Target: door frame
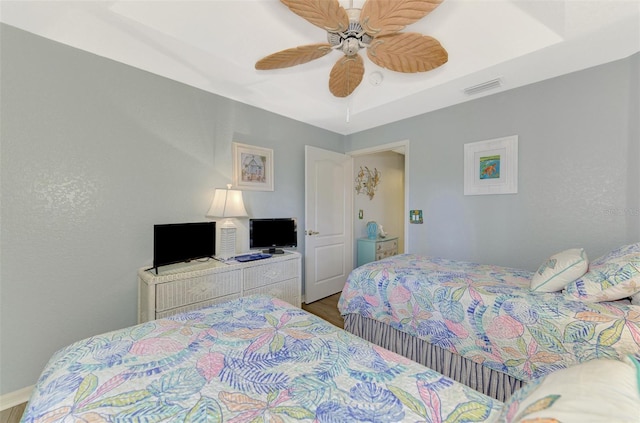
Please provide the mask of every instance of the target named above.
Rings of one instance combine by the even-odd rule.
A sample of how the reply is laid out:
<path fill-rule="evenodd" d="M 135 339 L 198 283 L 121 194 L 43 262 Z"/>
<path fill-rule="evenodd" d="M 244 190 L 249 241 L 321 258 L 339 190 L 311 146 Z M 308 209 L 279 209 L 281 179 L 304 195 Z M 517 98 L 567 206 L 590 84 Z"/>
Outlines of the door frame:
<path fill-rule="evenodd" d="M 409 159 L 410 142 L 408 138 L 407 140 L 398 141 L 371 147 L 346 152 L 345 154 L 351 157 L 353 168 L 354 158 L 360 156 L 388 151 L 398 151 L 402 150 L 405 157 L 404 164 L 404 206 L 405 214 L 408 213 L 409 207 Z M 404 238 L 403 249 L 404 253 L 408 253 L 409 237 L 408 216 L 404 216 L 403 223 L 403 228 Z M 355 210 L 355 196 L 351 195 L 352 206 L 352 210 Z M 356 235 L 352 231 L 352 246 L 354 246 Z M 355 251 L 355 247 L 354 248 L 354 263 L 356 263 Z"/>

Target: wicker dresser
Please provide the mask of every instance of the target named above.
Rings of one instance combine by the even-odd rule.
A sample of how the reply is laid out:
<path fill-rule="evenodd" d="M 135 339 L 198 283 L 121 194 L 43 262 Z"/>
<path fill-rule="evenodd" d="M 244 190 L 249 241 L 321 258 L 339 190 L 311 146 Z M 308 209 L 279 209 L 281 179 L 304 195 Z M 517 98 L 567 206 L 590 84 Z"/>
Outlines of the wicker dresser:
<path fill-rule="evenodd" d="M 301 303 L 301 255 L 296 252 L 287 251 L 283 254 L 274 255 L 270 258 L 242 263 L 233 261 L 223 262 L 212 260 L 203 262 L 163 266 L 156 275 L 155 270 L 139 269 L 138 274 L 138 322 L 140 323 L 173 315 L 182 312 L 194 310 L 247 295 L 258 294 L 269 294 L 299 307 Z"/>

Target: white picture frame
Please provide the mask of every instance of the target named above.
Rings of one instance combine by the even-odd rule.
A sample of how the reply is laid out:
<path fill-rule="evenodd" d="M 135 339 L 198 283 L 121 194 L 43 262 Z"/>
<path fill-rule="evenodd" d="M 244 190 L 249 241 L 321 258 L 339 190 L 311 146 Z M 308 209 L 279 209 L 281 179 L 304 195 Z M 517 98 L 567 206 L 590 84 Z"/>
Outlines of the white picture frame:
<path fill-rule="evenodd" d="M 236 188 L 243 190 L 270 191 L 274 191 L 274 165 L 273 150 L 266 148 L 233 142 L 232 145 L 232 162 L 233 184 Z"/>
<path fill-rule="evenodd" d="M 464 144 L 464 195 L 511 194 L 516 194 L 518 190 L 518 135 Z"/>

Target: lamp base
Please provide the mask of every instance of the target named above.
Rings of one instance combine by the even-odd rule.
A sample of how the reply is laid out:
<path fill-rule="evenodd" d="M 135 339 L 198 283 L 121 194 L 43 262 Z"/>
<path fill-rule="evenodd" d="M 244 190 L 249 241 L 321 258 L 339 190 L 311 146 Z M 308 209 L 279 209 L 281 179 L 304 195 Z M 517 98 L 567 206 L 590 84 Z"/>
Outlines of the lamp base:
<path fill-rule="evenodd" d="M 228 260 L 234 257 L 236 252 L 236 226 L 231 227 L 227 225 L 223 225 L 220 229 L 220 250 L 217 257 L 223 260 Z"/>

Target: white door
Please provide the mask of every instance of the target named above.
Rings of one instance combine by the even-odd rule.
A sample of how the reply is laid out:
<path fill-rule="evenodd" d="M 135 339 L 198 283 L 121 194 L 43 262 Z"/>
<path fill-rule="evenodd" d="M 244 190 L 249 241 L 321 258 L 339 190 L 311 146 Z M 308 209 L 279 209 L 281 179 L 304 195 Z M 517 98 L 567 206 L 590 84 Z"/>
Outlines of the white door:
<path fill-rule="evenodd" d="M 350 156 L 305 145 L 305 303 L 310 303 L 341 291 L 353 266 L 352 245 L 352 192 L 350 182 L 352 178 L 352 161 Z"/>

